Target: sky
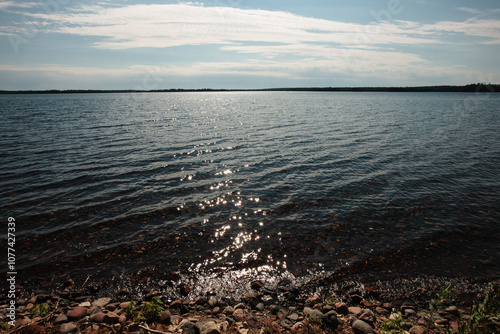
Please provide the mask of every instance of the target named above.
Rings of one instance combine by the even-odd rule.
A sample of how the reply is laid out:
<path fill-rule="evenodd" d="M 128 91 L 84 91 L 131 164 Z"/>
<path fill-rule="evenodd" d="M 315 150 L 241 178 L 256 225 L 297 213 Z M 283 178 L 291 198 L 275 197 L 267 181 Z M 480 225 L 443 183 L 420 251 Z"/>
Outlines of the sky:
<path fill-rule="evenodd" d="M 232 88 L 239 89 L 289 87 L 336 87 L 458 85 L 480 82 L 500 84 L 500 1 L 496 0 L 253 0 L 164 1 L 116 0 L 25 0 L 0 0 L 0 90 L 97 89 L 137 89 L 146 90 L 180 88 Z"/>

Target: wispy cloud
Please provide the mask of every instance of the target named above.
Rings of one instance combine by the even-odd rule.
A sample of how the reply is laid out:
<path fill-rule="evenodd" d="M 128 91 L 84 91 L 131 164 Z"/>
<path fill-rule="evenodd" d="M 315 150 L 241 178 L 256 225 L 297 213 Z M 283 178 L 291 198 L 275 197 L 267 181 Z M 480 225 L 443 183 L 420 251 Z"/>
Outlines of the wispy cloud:
<path fill-rule="evenodd" d="M 463 22 L 444 21 L 433 24 L 422 24 L 406 21 L 378 22 L 367 25 L 306 17 L 280 11 L 250 10 L 228 7 L 208 7 L 190 4 L 179 4 L 157 5 L 129 5 L 120 7 L 90 6 L 81 6 L 71 12 L 26 14 L 47 23 L 46 31 L 73 35 L 94 36 L 100 39 L 93 46 L 104 49 L 125 49 L 146 47 L 161 48 L 185 45 L 199 45 L 206 44 L 227 45 L 241 42 L 281 43 L 295 45 L 316 43 L 341 45 L 346 47 L 398 45 L 446 43 L 446 34 L 461 33 L 470 36 L 483 38 L 483 43 L 497 43 L 500 39 L 500 20 L 488 19 L 473 19 Z M 478 10 L 462 7 L 461 10 L 475 12 Z"/>
<path fill-rule="evenodd" d="M 390 24 L 384 23 L 365 25 L 305 17 L 285 12 L 260 10 L 245 10 L 237 8 L 207 7 L 182 4 L 172 5 L 133 5 L 116 8 L 107 8 L 100 6 L 87 6 L 71 13 L 29 14 L 52 24 L 47 31 L 67 34 L 87 36 L 98 36 L 102 40 L 95 43 L 96 47 L 108 49 L 123 49 L 145 47 L 153 47 L 158 48 L 185 45 L 216 44 L 230 44 L 235 42 L 314 43 L 334 43 L 346 45 L 395 43 L 400 44 L 434 43 L 438 42 L 429 35 L 425 38 L 419 37 L 426 32 L 421 30 L 420 36 L 415 35 L 411 28 L 404 22 Z"/>

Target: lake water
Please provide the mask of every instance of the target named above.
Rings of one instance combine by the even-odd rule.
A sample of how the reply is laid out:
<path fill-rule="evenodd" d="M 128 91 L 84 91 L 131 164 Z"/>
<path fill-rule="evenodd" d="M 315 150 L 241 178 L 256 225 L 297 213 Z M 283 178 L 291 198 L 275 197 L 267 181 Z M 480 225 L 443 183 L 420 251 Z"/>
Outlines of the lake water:
<path fill-rule="evenodd" d="M 0 207 L 2 220 L 16 218 L 16 270 L 27 278 L 34 276 L 112 277 L 147 270 L 163 275 L 173 272 L 209 273 L 253 269 L 292 273 L 296 278 L 316 272 L 367 275 L 376 278 L 422 275 L 485 278 L 500 277 L 500 94 L 315 92 L 201 92 L 183 93 L 0 95 Z M 1 267 L 7 268 L 7 256 L 0 257 Z"/>

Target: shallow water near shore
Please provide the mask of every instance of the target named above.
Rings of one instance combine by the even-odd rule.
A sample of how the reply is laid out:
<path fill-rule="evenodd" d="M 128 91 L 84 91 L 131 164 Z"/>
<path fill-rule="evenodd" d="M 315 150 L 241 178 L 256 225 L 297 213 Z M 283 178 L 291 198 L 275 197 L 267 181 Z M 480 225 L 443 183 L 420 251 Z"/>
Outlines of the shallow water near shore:
<path fill-rule="evenodd" d="M 179 93 L 0 95 L 1 114 L 0 185 L 2 219 L 16 218 L 16 269 L 23 279 L 112 278 L 138 274 L 166 280 L 180 273 L 196 276 L 198 280 L 230 272 L 251 277 L 257 275 L 298 278 L 360 276 L 384 279 L 430 275 L 488 280 L 500 277 L 500 94 L 421 93 L 199 92 Z M 0 263 L 6 268 L 6 257 Z"/>

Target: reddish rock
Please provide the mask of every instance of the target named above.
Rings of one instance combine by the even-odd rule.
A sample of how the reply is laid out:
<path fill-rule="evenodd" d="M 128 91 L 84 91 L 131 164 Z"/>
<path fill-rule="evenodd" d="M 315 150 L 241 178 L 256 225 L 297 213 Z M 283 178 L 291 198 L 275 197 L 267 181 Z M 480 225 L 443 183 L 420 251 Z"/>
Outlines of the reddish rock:
<path fill-rule="evenodd" d="M 88 309 L 84 307 L 79 306 L 77 307 L 76 307 L 71 311 L 67 314 L 69 320 L 76 321 L 74 320 L 79 320 L 87 316 Z"/>
<path fill-rule="evenodd" d="M 101 312 L 99 312 L 90 316 L 90 320 L 93 322 L 99 323 L 103 323 L 104 321 L 105 313 Z"/>

